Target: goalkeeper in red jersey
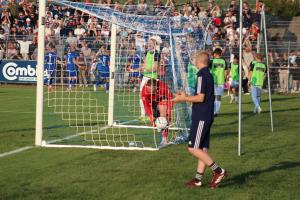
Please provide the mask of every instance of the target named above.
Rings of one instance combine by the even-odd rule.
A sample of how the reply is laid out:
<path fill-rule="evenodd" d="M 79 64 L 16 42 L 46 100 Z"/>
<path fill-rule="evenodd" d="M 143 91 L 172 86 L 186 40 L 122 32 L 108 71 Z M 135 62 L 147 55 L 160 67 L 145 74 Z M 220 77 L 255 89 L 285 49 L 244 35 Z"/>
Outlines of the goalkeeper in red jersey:
<path fill-rule="evenodd" d="M 161 81 L 156 79 L 149 79 L 145 85 L 142 89 L 141 94 L 141 98 L 144 106 L 145 112 L 145 113 L 149 118 L 150 122 L 152 126 L 155 126 L 155 119 L 159 117 L 165 117 L 168 122 L 168 124 L 171 120 L 171 119 L 173 104 L 171 101 L 172 97 L 173 99 L 173 95 L 170 91 L 168 85 Z M 160 145 L 162 146 L 167 144 L 168 127 L 163 130 L 161 130 L 162 134 L 162 140 Z"/>

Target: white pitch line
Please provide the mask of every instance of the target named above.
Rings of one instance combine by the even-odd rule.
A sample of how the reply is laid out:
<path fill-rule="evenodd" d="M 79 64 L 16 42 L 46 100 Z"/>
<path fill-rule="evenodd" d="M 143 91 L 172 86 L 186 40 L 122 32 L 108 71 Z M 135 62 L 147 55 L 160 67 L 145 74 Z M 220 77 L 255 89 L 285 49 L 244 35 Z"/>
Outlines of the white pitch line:
<path fill-rule="evenodd" d="M 0 113 L 15 113 L 28 114 L 33 114 L 36 112 L 30 112 L 16 111 L 0 111 Z"/>
<path fill-rule="evenodd" d="M 0 154 L 0 158 L 15 154 L 28 150 L 33 148 L 33 146 L 27 146 L 25 147 L 24 147 L 17 149 L 7 152 L 3 153 Z"/>

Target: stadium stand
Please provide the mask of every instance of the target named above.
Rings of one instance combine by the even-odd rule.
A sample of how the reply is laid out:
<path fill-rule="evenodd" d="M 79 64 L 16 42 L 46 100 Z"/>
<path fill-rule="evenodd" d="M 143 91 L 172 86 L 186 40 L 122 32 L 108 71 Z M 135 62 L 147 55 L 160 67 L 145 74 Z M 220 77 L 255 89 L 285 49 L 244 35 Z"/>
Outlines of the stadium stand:
<path fill-rule="evenodd" d="M 218 4 L 215 1 L 211 0 L 206 3 L 200 3 L 194 0 L 190 3 L 179 5 L 172 0 L 168 0 L 164 6 L 160 0 L 156 0 L 153 4 L 149 4 L 145 1 L 139 1 L 138 5 L 131 0 L 127 0 L 123 5 L 117 1 L 104 0 L 94 1 L 85 0 L 86 3 L 98 3 L 105 4 L 111 8 L 120 11 L 132 14 L 143 15 L 160 15 L 168 11 L 171 16 L 183 16 L 190 20 L 198 20 L 202 21 L 212 17 L 212 22 L 209 27 L 206 43 L 207 50 L 212 51 L 217 48 L 221 48 L 228 63 L 232 59 L 232 55 L 238 53 L 238 45 L 239 31 L 243 32 L 245 49 L 244 56 L 245 65 L 246 72 L 249 65 L 248 61 L 257 50 L 257 42 L 260 31 L 260 14 L 263 4 L 260 0 L 256 5 L 250 5 L 245 1 L 243 5 L 244 26 L 243 30 L 239 30 L 238 25 L 238 7 L 237 2 L 233 0 L 228 5 Z M 81 12 L 67 7 L 59 6 L 49 3 L 46 9 L 47 16 L 45 33 L 46 37 L 47 45 L 51 43 L 57 47 L 58 55 L 62 60 L 68 47 L 74 45 L 78 51 L 84 52 L 87 63 L 91 63 L 100 46 L 107 44 L 110 36 L 110 24 Z M 37 54 L 37 39 L 38 29 L 37 25 L 38 15 L 38 9 L 36 1 L 24 0 L 1 0 L 0 7 L 0 59 L 11 59 L 36 60 Z M 299 87 L 300 75 L 297 68 L 300 66 L 300 54 L 298 42 L 284 41 L 287 37 L 282 37 L 269 33 L 270 37 L 269 48 L 273 50 L 269 54 L 271 60 L 272 76 L 275 77 L 272 81 L 272 88 L 279 91 L 285 91 L 282 79 L 287 77 L 285 71 L 291 70 L 293 91 L 298 91 Z M 136 33 L 128 32 L 126 29 L 119 32 L 125 38 L 137 38 Z M 289 29 L 297 31 L 297 23 L 291 23 Z M 274 27 L 282 26 L 286 26 L 284 22 L 273 23 Z"/>

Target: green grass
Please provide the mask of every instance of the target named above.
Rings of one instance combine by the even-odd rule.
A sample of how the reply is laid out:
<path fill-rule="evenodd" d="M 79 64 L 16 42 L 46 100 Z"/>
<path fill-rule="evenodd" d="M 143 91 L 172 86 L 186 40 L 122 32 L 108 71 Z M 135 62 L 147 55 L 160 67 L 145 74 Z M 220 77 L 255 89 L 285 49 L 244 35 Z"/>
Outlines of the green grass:
<path fill-rule="evenodd" d="M 168 147 L 157 152 L 105 151 L 84 149 L 56 149 L 34 148 L 18 154 L 0 158 L 0 199 L 23 199 L 27 200 L 44 199 L 127 199 L 131 200 L 158 199 L 232 199 L 236 200 L 253 199 L 300 199 L 300 145 L 299 140 L 300 120 L 300 96 L 286 95 L 288 96 L 274 95 L 273 102 L 275 130 L 273 134 L 270 130 L 267 95 L 263 99 L 262 106 L 265 111 L 260 115 L 253 115 L 250 97 L 245 96 L 243 106 L 243 150 L 244 154 L 240 157 L 237 156 L 237 106 L 228 104 L 228 98 L 223 98 L 222 113 L 215 121 L 211 139 L 211 154 L 220 165 L 225 167 L 231 175 L 217 191 L 206 188 L 211 176 L 209 169 L 204 178 L 205 187 L 195 189 L 187 189 L 182 185 L 195 174 L 196 160 L 186 152 L 186 144 Z M 33 87 L 0 86 L 0 153 L 26 146 L 32 146 L 34 142 L 35 102 L 35 92 Z"/>

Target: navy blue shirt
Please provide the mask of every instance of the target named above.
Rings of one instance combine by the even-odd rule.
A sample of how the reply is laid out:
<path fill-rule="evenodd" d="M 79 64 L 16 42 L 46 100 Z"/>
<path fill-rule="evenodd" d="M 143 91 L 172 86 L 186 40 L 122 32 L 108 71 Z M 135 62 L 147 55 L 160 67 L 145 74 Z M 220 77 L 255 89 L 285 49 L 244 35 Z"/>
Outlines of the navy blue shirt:
<path fill-rule="evenodd" d="M 192 110 L 192 120 L 200 120 L 209 121 L 213 120 L 214 116 L 214 102 L 215 98 L 214 93 L 214 82 L 213 77 L 210 72 L 208 67 L 205 67 L 198 71 L 197 75 L 197 79 L 195 89 L 195 95 L 201 93 L 205 95 L 204 102 L 198 103 L 193 103 Z"/>

